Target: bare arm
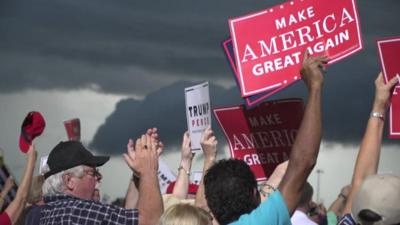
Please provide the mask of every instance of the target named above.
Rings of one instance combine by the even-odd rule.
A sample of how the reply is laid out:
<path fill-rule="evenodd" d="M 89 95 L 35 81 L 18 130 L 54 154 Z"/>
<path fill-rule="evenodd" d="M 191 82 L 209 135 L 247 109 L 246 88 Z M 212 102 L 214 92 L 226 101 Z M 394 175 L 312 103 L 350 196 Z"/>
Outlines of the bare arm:
<path fill-rule="evenodd" d="M 361 143 L 360 148 L 354 170 L 352 182 L 352 186 L 346 206 L 343 213 L 346 214 L 351 212 L 352 203 L 352 199 L 354 195 L 358 190 L 362 182 L 366 177 L 377 173 L 379 162 L 384 124 L 384 119 L 374 117 L 370 117 L 368 121 L 365 133 Z M 380 73 L 375 81 L 375 95 L 372 112 L 378 112 L 385 116 L 390 103 L 391 89 L 398 83 L 396 76 L 385 85 L 382 73 Z"/>
<path fill-rule="evenodd" d="M 204 159 L 203 172 L 199 187 L 197 191 L 195 201 L 195 205 L 206 210 L 207 211 L 209 211 L 207 204 L 207 202 L 205 196 L 204 181 L 204 177 L 208 169 L 214 164 L 216 160 L 217 150 L 217 146 L 218 142 L 211 128 L 209 126 L 204 132 L 201 138 L 201 144 L 204 156 Z"/>
<path fill-rule="evenodd" d="M 348 198 L 351 187 L 349 184 L 341 189 L 340 193 L 335 201 L 330 206 L 328 211 L 332 211 L 338 217 L 340 217 L 343 213 L 344 208 Z"/>
<path fill-rule="evenodd" d="M 137 204 L 139 195 L 139 192 L 133 180 L 135 176 L 136 175 L 133 175 L 129 182 L 129 184 L 125 198 L 125 208 L 130 209 L 137 208 Z M 132 139 L 129 139 L 127 146 L 128 153 L 134 151 L 134 144 Z M 136 179 L 139 179 L 137 176 Z"/>
<path fill-rule="evenodd" d="M 8 215 L 9 216 L 12 223 L 12 225 L 16 223 L 21 213 L 25 206 L 28 195 L 29 190 L 31 183 L 37 156 L 37 153 L 34 146 L 32 145 L 31 145 L 27 153 L 27 164 L 23 175 L 22 180 L 16 194 L 15 198 L 6 209 L 5 211 Z"/>
<path fill-rule="evenodd" d="M 182 146 L 181 151 L 181 160 L 175 185 L 172 194 L 181 199 L 186 199 L 188 193 L 189 181 L 189 175 L 191 168 L 192 163 L 193 155 L 191 151 L 191 143 L 189 135 L 190 134 L 186 131 L 183 136 Z"/>
<path fill-rule="evenodd" d="M 302 77 L 308 89 L 308 100 L 306 104 L 303 118 L 295 141 L 292 147 L 287 171 L 279 187 L 279 189 L 282 194 L 288 208 L 290 216 L 294 211 L 300 198 L 302 189 L 306 181 L 316 162 L 319 150 L 322 133 L 321 110 L 321 93 L 323 81 L 323 76 L 320 68 L 327 62 L 327 57 L 308 57 L 308 54 L 305 54 L 302 70 Z"/>
<path fill-rule="evenodd" d="M 134 181 L 132 179 L 134 178 L 132 178 L 129 183 L 129 184 L 125 199 L 125 208 L 129 209 L 133 209 L 138 207 L 137 206 L 139 196 L 139 192 L 135 185 Z"/>
<path fill-rule="evenodd" d="M 3 206 L 5 197 L 7 196 L 10 190 L 11 190 L 15 183 L 14 182 L 14 178 L 11 176 L 9 176 L 6 181 L 4 186 L 0 194 L 0 210 Z"/>
<path fill-rule="evenodd" d="M 146 134 L 137 139 L 134 152 L 128 148 L 128 152 L 124 154 L 124 158 L 128 165 L 136 174 L 140 176 L 139 189 L 138 209 L 139 211 L 139 224 L 158 224 L 159 219 L 163 211 L 163 205 L 157 176 L 158 160 L 157 146 L 150 135 Z"/>
<path fill-rule="evenodd" d="M 265 183 L 261 184 L 260 191 L 261 202 L 267 200 L 269 194 L 275 190 L 279 185 L 282 180 L 283 177 L 286 172 L 288 165 L 289 161 L 284 161 L 286 162 L 281 163 L 276 167 L 274 171 Z"/>
<path fill-rule="evenodd" d="M 140 179 L 135 172 L 136 171 L 133 171 L 134 173 L 129 183 L 129 184 L 125 198 L 125 208 L 132 209 L 137 207 L 139 195 L 139 190 L 138 190 Z M 163 150 L 163 145 L 161 141 L 159 139 L 157 131 L 157 128 L 153 127 L 155 128 L 150 128 L 146 131 L 146 135 L 150 136 L 153 143 L 154 141 L 154 144 L 155 142 L 157 155 L 160 156 Z M 134 152 L 134 144 L 133 140 L 129 139 L 127 146 L 127 151 L 130 152 Z"/>

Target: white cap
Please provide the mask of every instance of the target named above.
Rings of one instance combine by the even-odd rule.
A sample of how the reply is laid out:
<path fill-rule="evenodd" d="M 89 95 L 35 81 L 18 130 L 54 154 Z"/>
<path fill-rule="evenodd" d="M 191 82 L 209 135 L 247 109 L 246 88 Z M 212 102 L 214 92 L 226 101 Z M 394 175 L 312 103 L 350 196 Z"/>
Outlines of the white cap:
<path fill-rule="evenodd" d="M 353 217 L 357 222 L 361 223 L 359 216 L 360 211 L 367 209 L 372 211 L 382 217 L 383 219 L 372 224 L 377 225 L 391 225 L 395 224 L 400 223 L 400 177 L 393 175 L 376 175 L 368 176 L 363 182 L 360 187 L 359 191 L 355 194 L 352 205 L 352 213 Z"/>

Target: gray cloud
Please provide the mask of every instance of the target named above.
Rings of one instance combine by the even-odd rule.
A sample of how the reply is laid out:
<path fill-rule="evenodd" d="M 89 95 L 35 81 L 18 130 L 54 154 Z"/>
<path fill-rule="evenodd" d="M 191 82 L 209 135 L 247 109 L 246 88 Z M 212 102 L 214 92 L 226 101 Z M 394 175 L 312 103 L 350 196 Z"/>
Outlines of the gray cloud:
<path fill-rule="evenodd" d="M 0 73 L 5 81 L 0 84 L 0 92 L 9 92 L 24 89 L 65 89 L 88 88 L 95 84 L 99 91 L 131 94 L 148 93 L 180 79 L 192 79 L 199 77 L 212 79 L 224 76 L 228 71 L 222 53 L 219 48 L 219 42 L 228 35 L 227 18 L 232 15 L 239 15 L 248 11 L 254 6 L 265 7 L 271 3 L 261 5 L 255 1 L 245 6 L 233 7 L 235 1 L 224 4 L 211 1 L 190 2 L 176 1 L 139 2 L 131 1 L 87 1 L 45 0 L 37 2 L 3 0 L 0 17 L 0 48 L 2 49 L 0 57 Z M 134 86 L 138 79 L 146 85 Z"/>
<path fill-rule="evenodd" d="M 201 80 L 209 80 L 213 83 L 219 82 L 233 84 L 231 72 L 220 47 L 220 42 L 229 35 L 227 19 L 272 6 L 283 1 L 245 1 L 233 0 L 224 2 L 207 0 L 203 1 L 142 1 L 124 0 L 120 1 L 90 0 L 85 1 L 69 0 L 42 0 L 38 1 L 18 0 L 5 0 L 0 3 L 0 77 L 0 93 L 17 92 L 28 89 L 50 90 L 55 89 L 71 90 L 89 88 L 100 92 L 146 96 L 146 101 L 128 100 L 120 101 L 115 111 L 100 128 L 91 145 L 105 152 L 123 148 L 128 137 L 142 132 L 143 127 L 159 126 L 161 134 L 166 136 L 167 142 L 172 143 L 180 142 L 180 137 L 186 125 L 184 113 L 183 88 Z M 325 81 L 324 102 L 324 137 L 328 140 L 344 141 L 349 143 L 358 142 L 363 132 L 373 96 L 373 81 L 379 70 L 375 42 L 378 37 L 400 35 L 398 20 L 399 0 L 376 1 L 372 0 L 357 1 L 359 11 L 365 49 L 353 56 L 330 67 Z M 218 106 L 241 103 L 237 87 L 227 90 L 215 86 L 212 95 L 214 106 Z M 304 90 L 300 82 L 278 94 L 273 98 L 305 96 Z"/>
<path fill-rule="evenodd" d="M 24 89 L 68 89 L 93 88 L 98 91 L 122 94 L 146 94 L 179 80 L 191 80 L 208 79 L 212 81 L 232 82 L 226 74 L 230 72 L 220 48 L 220 41 L 226 38 L 229 34 L 227 19 L 233 17 L 262 9 L 283 2 L 278 0 L 261 2 L 253 0 L 244 2 L 237 0 L 226 2 L 205 1 L 189 2 L 172 0 L 167 2 L 159 1 L 153 2 L 125 0 L 121 1 L 89 0 L 84 2 L 73 0 L 43 0 L 34 2 L 25 0 L 5 0 L 1 3 L 0 16 L 0 78 L 0 92 L 15 92 Z M 380 36 L 398 35 L 399 31 L 397 24 L 397 10 L 400 4 L 397 0 L 378 1 L 366 0 L 358 3 L 365 42 L 367 46 L 374 45 L 374 39 Z M 374 55 L 375 51 L 369 53 Z"/>
<path fill-rule="evenodd" d="M 118 103 L 114 112 L 107 118 L 105 123 L 99 128 L 92 141 L 91 147 L 103 152 L 111 154 L 116 153 L 122 153 L 125 149 L 128 138 L 136 138 L 144 132 L 146 128 L 157 127 L 159 131 L 162 141 L 167 145 L 167 150 L 171 150 L 180 144 L 183 132 L 187 129 L 185 109 L 184 88 L 195 84 L 192 82 L 178 82 L 150 94 L 145 99 L 140 101 L 131 99 L 122 100 Z M 239 95 L 238 89 L 231 89 L 227 90 L 219 86 L 210 84 L 210 95 L 212 95 L 211 103 L 215 106 L 222 105 L 230 105 L 239 104 L 241 100 L 234 97 Z M 218 132 L 218 136 L 222 137 L 216 121 L 213 118 L 213 127 Z"/>

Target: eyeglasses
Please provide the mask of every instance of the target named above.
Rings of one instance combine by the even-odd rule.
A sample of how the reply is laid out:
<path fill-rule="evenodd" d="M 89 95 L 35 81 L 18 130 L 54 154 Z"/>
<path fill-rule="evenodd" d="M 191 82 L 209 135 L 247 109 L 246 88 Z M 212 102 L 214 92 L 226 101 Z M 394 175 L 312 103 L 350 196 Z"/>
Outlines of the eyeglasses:
<path fill-rule="evenodd" d="M 92 170 L 84 170 L 85 174 L 87 174 L 88 175 L 96 178 L 98 182 L 100 182 L 102 178 L 102 175 L 101 174 L 97 168 L 93 168 Z"/>

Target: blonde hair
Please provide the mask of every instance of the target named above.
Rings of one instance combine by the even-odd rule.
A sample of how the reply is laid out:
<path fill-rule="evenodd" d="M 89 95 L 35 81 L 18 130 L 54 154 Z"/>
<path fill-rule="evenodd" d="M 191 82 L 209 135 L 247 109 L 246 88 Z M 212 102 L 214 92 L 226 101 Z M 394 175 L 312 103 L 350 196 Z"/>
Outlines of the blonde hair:
<path fill-rule="evenodd" d="M 212 224 L 211 220 L 211 216 L 205 210 L 189 204 L 177 204 L 170 207 L 165 211 L 160 220 L 160 225 L 208 225 Z"/>

